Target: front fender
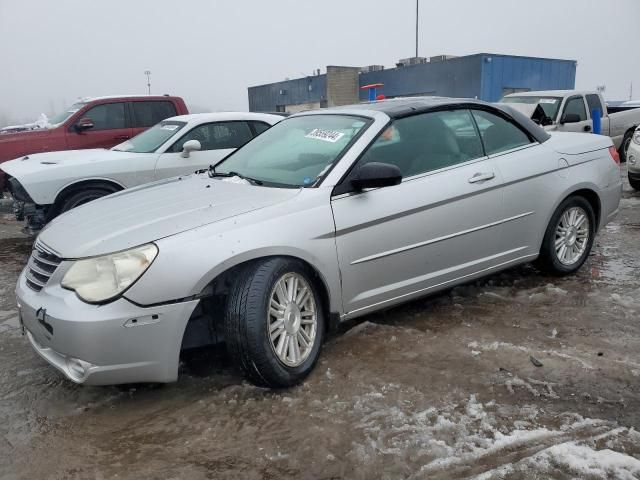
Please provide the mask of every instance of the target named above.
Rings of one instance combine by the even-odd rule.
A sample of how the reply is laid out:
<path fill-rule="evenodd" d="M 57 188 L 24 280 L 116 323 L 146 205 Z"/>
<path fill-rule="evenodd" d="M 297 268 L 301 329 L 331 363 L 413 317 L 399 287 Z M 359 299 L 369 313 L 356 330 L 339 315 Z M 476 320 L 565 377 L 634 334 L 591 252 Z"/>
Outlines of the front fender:
<path fill-rule="evenodd" d="M 331 312 L 342 312 L 341 288 L 334 234 L 334 224 L 329 201 L 318 206 L 282 215 L 263 218 L 263 212 L 258 211 L 172 236 L 156 241 L 160 253 L 146 273 L 124 296 L 139 304 L 146 305 L 177 300 L 199 294 L 212 280 L 232 267 L 251 260 L 272 256 L 288 256 L 298 258 L 310 264 L 318 273 L 328 290 Z"/>

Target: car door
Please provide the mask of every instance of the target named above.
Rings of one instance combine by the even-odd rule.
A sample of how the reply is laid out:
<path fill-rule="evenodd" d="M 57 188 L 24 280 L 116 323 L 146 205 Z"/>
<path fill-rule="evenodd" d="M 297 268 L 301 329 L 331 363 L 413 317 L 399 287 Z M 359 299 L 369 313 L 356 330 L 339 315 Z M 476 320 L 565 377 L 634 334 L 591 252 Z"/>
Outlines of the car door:
<path fill-rule="evenodd" d="M 544 144 L 540 144 L 515 123 L 494 113 L 480 110 L 473 110 L 472 112 L 482 135 L 485 151 L 503 177 L 504 220 L 501 240 L 503 250 L 510 252 L 504 259 L 510 261 L 521 261 L 538 253 L 552 206 L 557 200 L 558 193 L 563 188 L 558 183 L 567 182 L 566 161 L 558 154 Z"/>
<path fill-rule="evenodd" d="M 132 122 L 132 135 L 135 136 L 148 128 L 166 119 L 177 115 L 175 105 L 170 101 L 149 101 L 138 100 L 130 102 Z"/>
<path fill-rule="evenodd" d="M 125 102 L 115 102 L 111 103 L 104 103 L 90 108 L 80 116 L 78 120 L 67 130 L 67 141 L 69 149 L 110 148 L 130 138 L 132 134 L 127 120 L 126 107 Z M 85 119 L 89 119 L 93 125 L 91 128 L 81 130 L 76 127 L 81 121 L 85 121 Z"/>
<path fill-rule="evenodd" d="M 592 124 L 590 118 L 587 113 L 584 97 L 581 95 L 576 95 L 567 99 L 564 105 L 560 116 L 560 120 L 557 127 L 558 131 L 579 132 L 590 132 L 592 129 Z M 579 120 L 578 122 L 571 123 L 567 123 L 563 120 L 570 114 L 577 115 Z"/>
<path fill-rule="evenodd" d="M 388 305 L 439 288 L 500 263 L 503 244 L 499 241 L 503 211 L 501 196 L 501 176 L 493 161 L 485 156 L 477 128 L 468 109 L 460 109 L 420 114 L 395 120 L 378 138 L 357 162 L 350 175 L 355 175 L 359 166 L 369 162 L 391 163 L 399 167 L 403 175 L 402 183 L 396 186 L 341 194 L 350 177 L 335 189 L 332 204 L 336 228 L 336 244 L 342 279 L 344 310 L 350 315 L 361 313 L 377 306 Z"/>
<path fill-rule="evenodd" d="M 192 173 L 216 163 L 250 140 L 253 136 L 246 121 L 222 121 L 202 124 L 194 127 L 173 144 L 167 151 L 159 156 L 156 166 L 156 179 L 166 178 L 183 174 Z M 190 140 L 197 140 L 201 146 L 201 150 L 190 152 L 189 156 L 185 158 L 182 153 L 184 143 Z"/>

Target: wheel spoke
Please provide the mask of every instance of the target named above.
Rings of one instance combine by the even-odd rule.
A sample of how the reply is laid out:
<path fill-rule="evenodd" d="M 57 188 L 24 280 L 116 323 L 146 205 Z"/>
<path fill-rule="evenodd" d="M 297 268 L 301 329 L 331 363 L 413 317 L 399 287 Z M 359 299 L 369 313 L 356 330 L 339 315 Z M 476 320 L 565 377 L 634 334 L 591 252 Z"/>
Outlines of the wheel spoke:
<path fill-rule="evenodd" d="M 292 360 L 296 363 L 300 362 L 301 355 L 297 337 L 291 336 L 290 339 L 291 346 L 292 348 L 293 358 Z"/>
<path fill-rule="evenodd" d="M 275 330 L 284 329 L 284 318 L 281 318 L 274 322 L 270 325 L 270 333 L 274 332 Z"/>
<path fill-rule="evenodd" d="M 277 282 L 275 292 L 278 298 L 279 304 L 283 305 L 287 303 L 286 283 L 285 283 L 284 279 L 281 279 Z"/>
<path fill-rule="evenodd" d="M 282 358 L 284 358 L 285 354 L 285 350 L 288 343 L 288 335 L 286 332 L 280 336 L 277 347 L 276 348 L 276 353 Z"/>
<path fill-rule="evenodd" d="M 309 348 L 310 344 L 310 340 L 308 340 L 308 335 L 305 339 L 306 333 L 303 328 L 298 331 L 297 337 L 299 342 L 302 346 L 305 349 Z"/>
<path fill-rule="evenodd" d="M 276 319 L 280 319 L 284 318 L 284 309 L 276 309 L 272 307 L 271 309 L 270 307 L 270 315 L 276 318 Z"/>
<path fill-rule="evenodd" d="M 310 292 L 309 291 L 306 287 L 302 288 L 296 299 L 296 304 L 301 308 L 304 306 L 307 301 L 309 297 Z"/>

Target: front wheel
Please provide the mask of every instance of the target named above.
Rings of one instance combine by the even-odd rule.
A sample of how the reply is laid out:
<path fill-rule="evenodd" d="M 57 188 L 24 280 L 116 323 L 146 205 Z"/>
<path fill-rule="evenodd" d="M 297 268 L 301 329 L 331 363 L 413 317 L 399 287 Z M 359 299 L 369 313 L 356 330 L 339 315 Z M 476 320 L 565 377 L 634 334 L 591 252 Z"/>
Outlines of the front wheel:
<path fill-rule="evenodd" d="M 631 187 L 636 190 L 639 191 L 640 191 L 640 180 L 638 179 L 633 179 L 629 173 L 628 178 L 629 182 Z"/>
<path fill-rule="evenodd" d="M 592 247 L 595 235 L 595 215 L 591 205 L 584 197 L 576 196 L 564 200 L 555 212 L 550 221 L 544 236 L 539 258 L 537 263 L 546 272 L 557 275 L 566 275 L 576 272 L 586 260 Z"/>
<path fill-rule="evenodd" d="M 619 155 L 621 163 L 626 163 L 627 159 L 628 150 L 631 144 L 634 132 L 634 130 L 630 130 L 624 135 L 623 140 L 620 146 Z"/>
<path fill-rule="evenodd" d="M 325 318 L 315 276 L 304 264 L 294 259 L 284 258 L 271 258 L 253 264 L 243 270 L 237 278 L 227 300 L 225 326 L 227 348 L 232 358 L 240 367 L 247 378 L 256 385 L 276 388 L 289 387 L 299 383 L 311 372 L 319 356 L 325 330 Z"/>

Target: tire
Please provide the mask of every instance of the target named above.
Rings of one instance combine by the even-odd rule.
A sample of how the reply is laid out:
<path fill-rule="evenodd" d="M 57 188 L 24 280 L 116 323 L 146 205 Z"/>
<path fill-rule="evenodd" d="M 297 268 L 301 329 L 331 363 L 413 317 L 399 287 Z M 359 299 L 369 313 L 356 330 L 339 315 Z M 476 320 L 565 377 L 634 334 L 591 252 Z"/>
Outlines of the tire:
<path fill-rule="evenodd" d="M 104 187 L 90 187 L 72 193 L 64 198 L 56 210 L 56 215 L 59 215 L 79 206 L 108 195 L 115 192 L 115 190 Z"/>
<path fill-rule="evenodd" d="M 584 264 L 591 250 L 595 235 L 595 214 L 591 205 L 586 199 L 580 196 L 566 198 L 555 211 L 546 230 L 537 264 L 541 270 L 554 275 L 566 275 L 574 273 Z M 555 242 L 560 240 L 560 229 L 569 224 L 574 228 L 567 233 L 557 251 Z M 585 230 L 584 223 L 576 228 L 572 223 L 578 224 L 580 214 L 584 215 L 588 224 Z M 586 234 L 587 238 L 581 240 L 580 236 Z M 577 212 L 576 217 L 572 217 L 573 212 Z M 560 249 L 565 245 L 565 250 Z"/>
<path fill-rule="evenodd" d="M 621 163 L 625 163 L 627 159 L 627 154 L 635 129 L 635 128 L 625 133 L 624 137 L 619 149 L 619 155 Z"/>
<path fill-rule="evenodd" d="M 637 191 L 640 191 L 640 180 L 632 179 L 630 175 L 628 175 L 628 179 L 631 187 Z"/>
<path fill-rule="evenodd" d="M 318 278 L 301 262 L 291 258 L 273 257 L 250 265 L 238 275 L 227 298 L 225 320 L 225 339 L 229 354 L 250 382 L 258 386 L 276 388 L 286 388 L 300 383 L 312 370 L 319 356 L 325 332 L 325 316 L 318 288 Z M 288 287 L 294 278 L 297 279 L 299 297 L 303 297 L 305 284 L 309 293 L 303 301 L 287 303 L 279 297 L 278 283 L 284 281 Z M 295 358 L 295 347 L 289 338 L 293 339 L 298 347 L 299 357 Z M 309 345 L 305 349 L 302 339 Z M 281 292 L 288 297 L 288 292 Z"/>

